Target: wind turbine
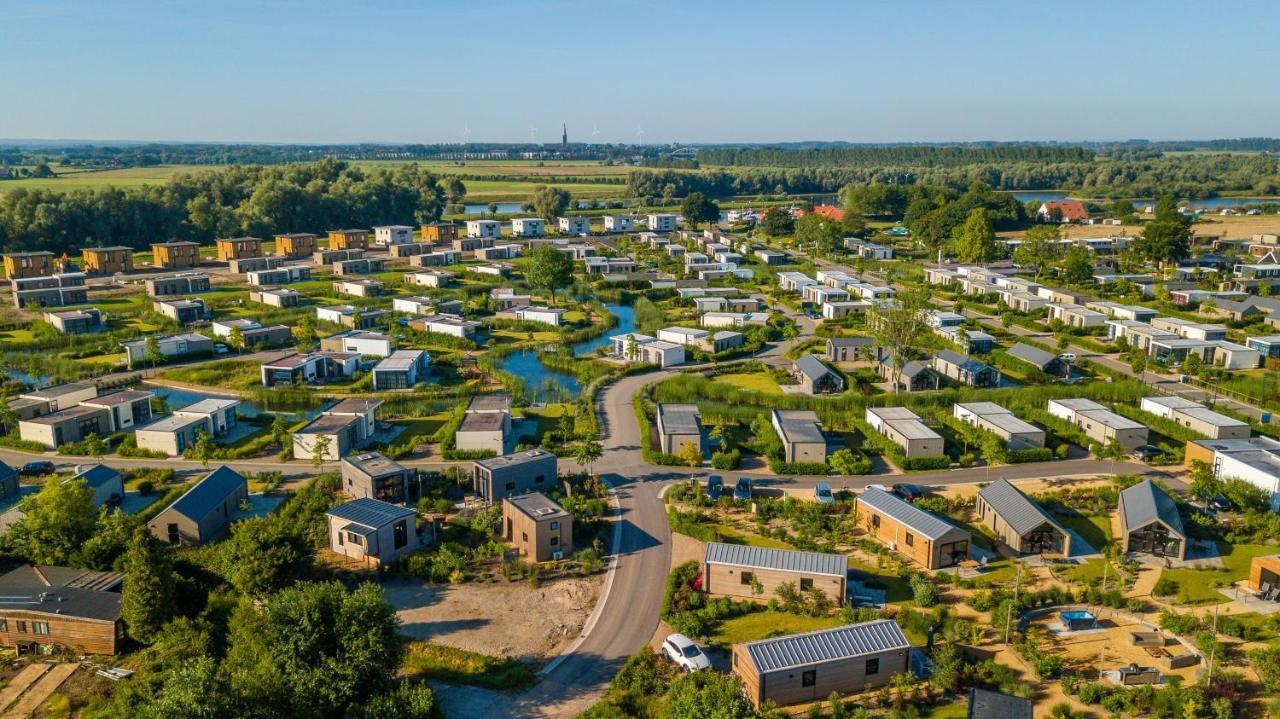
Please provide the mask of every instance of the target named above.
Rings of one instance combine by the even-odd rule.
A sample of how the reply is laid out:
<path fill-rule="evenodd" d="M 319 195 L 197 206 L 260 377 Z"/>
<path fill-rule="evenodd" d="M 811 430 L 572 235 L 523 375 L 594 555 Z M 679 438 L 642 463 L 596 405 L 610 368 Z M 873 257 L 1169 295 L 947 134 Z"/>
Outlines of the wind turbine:
<path fill-rule="evenodd" d="M 594 146 L 596 138 L 601 134 L 597 124 L 593 122 L 593 129 L 590 135 L 589 139 L 588 146 Z"/>
<path fill-rule="evenodd" d="M 532 125 L 529 128 L 530 144 L 537 145 L 536 138 L 537 128 Z"/>
<path fill-rule="evenodd" d="M 464 147 L 469 144 L 472 133 L 469 127 L 469 122 L 464 123 L 464 129 L 462 133 L 463 143 Z"/>
<path fill-rule="evenodd" d="M 643 129 L 643 127 L 638 125 L 637 127 L 636 136 L 639 138 L 638 143 L 641 147 L 644 143 L 644 136 L 645 132 Z"/>

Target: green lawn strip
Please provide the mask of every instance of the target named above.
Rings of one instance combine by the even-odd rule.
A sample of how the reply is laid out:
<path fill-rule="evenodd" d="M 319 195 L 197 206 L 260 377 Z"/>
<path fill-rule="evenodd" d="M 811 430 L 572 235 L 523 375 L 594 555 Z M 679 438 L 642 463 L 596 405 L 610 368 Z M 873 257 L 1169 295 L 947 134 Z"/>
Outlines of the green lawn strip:
<path fill-rule="evenodd" d="M 874 588 L 881 588 L 886 590 L 886 603 L 898 603 L 912 601 L 913 595 L 908 580 L 886 570 L 850 557 L 847 566 L 869 576 L 867 583 Z"/>
<path fill-rule="evenodd" d="M 1095 516 L 1091 517 L 1078 514 L 1053 516 L 1057 521 L 1078 535 L 1095 550 L 1101 550 L 1111 539 L 1110 533 L 1111 525 L 1110 518 L 1105 516 Z"/>
<path fill-rule="evenodd" d="M 782 389 L 772 377 L 762 373 L 728 373 L 716 376 L 716 381 L 725 383 L 745 389 L 767 393 L 782 394 Z"/>
<path fill-rule="evenodd" d="M 455 684 L 462 684 L 498 690 L 520 690 L 537 682 L 536 668 L 533 663 L 511 658 L 504 659 L 423 641 L 408 641 L 406 645 L 405 655 L 401 665 L 401 674 L 415 678 L 429 678 Z"/>
<path fill-rule="evenodd" d="M 1231 600 L 1218 589 L 1247 578 L 1253 557 L 1275 554 L 1278 548 L 1273 545 L 1243 544 L 1232 545 L 1221 541 L 1218 548 L 1223 560 L 1223 567 L 1171 569 L 1164 570 L 1160 578 L 1174 581 L 1178 584 L 1177 602 L 1190 605 L 1208 605 L 1225 603 Z"/>
<path fill-rule="evenodd" d="M 754 612 L 720 622 L 716 627 L 712 636 L 717 643 L 724 646 L 763 639 L 772 636 L 780 636 L 830 628 L 842 625 L 843 621 L 837 616 L 814 617 L 767 609 L 762 611 Z"/>
<path fill-rule="evenodd" d="M 795 548 L 788 543 L 717 523 L 706 525 L 717 532 L 726 543 L 768 548 L 790 550 Z"/>

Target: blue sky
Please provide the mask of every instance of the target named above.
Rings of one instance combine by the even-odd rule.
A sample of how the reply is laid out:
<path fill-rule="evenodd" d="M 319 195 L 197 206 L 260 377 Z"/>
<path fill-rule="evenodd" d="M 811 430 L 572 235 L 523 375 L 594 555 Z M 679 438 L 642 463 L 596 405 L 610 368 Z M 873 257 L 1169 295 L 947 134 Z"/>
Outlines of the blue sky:
<path fill-rule="evenodd" d="M 832 2 L 500 0 L 301 1 L 0 0 L 0 137 L 277 142 L 459 142 L 468 127 L 471 140 L 515 141 L 558 141 L 562 121 L 574 140 L 645 142 L 787 141 L 809 139 L 861 141 L 1178 138 L 1280 136 L 1280 3 L 1110 2 L 939 2 L 904 0 Z"/>

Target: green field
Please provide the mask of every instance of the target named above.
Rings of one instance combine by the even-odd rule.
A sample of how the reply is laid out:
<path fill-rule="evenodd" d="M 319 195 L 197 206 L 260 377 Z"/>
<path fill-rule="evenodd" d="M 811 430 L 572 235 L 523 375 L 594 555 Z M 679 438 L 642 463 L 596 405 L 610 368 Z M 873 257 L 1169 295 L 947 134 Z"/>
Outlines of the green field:
<path fill-rule="evenodd" d="M 764 610 L 723 621 L 716 627 L 713 637 L 717 642 L 723 645 L 754 641 L 771 636 L 777 636 L 819 630 L 839 626 L 844 622 L 838 617 L 813 617 L 778 611 Z"/>
<path fill-rule="evenodd" d="M 1169 579 L 1177 583 L 1179 588 L 1176 602 L 1194 605 L 1208 605 L 1226 603 L 1230 599 L 1218 591 L 1220 587 L 1227 587 L 1233 583 L 1247 578 L 1253 557 L 1275 554 L 1279 549 L 1274 545 L 1239 544 L 1231 545 L 1224 542 L 1218 545 L 1223 561 L 1223 568 L 1197 569 L 1164 569 L 1161 579 Z"/>
<path fill-rule="evenodd" d="M 716 380 L 744 389 L 760 392 L 776 394 L 783 394 L 782 389 L 771 376 L 759 373 L 730 373 L 717 376 Z"/>

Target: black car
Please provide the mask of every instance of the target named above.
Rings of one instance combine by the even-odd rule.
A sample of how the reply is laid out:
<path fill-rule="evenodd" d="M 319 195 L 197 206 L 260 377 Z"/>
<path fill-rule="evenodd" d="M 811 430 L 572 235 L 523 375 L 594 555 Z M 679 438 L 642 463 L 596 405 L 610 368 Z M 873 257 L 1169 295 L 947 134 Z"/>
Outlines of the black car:
<path fill-rule="evenodd" d="M 1147 461 L 1165 453 L 1162 449 L 1153 445 L 1148 444 L 1136 448 L 1133 453 L 1134 458 L 1140 461 Z"/>
<path fill-rule="evenodd" d="M 913 502 L 926 496 L 923 488 L 912 484 L 893 484 L 892 489 L 894 494 L 909 502 Z"/>
<path fill-rule="evenodd" d="M 723 495 L 724 489 L 724 485 L 723 478 L 718 475 L 710 475 L 707 480 L 706 489 L 707 497 L 713 500 L 717 500 Z"/>
<path fill-rule="evenodd" d="M 1232 503 L 1227 498 L 1222 495 L 1216 495 L 1208 501 L 1208 506 L 1212 511 L 1221 512 L 1231 511 L 1233 507 Z"/>
<path fill-rule="evenodd" d="M 29 476 L 33 475 L 38 476 L 52 474 L 55 472 L 55 467 L 51 461 L 34 461 L 24 464 L 20 470 L 20 474 Z"/>

